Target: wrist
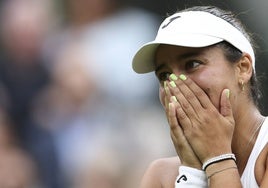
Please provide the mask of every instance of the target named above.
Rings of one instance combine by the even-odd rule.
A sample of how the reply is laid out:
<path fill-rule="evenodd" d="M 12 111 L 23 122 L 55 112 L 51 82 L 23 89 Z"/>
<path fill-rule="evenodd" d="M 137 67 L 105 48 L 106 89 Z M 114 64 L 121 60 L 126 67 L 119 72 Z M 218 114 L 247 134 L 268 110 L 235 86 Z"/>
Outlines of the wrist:
<path fill-rule="evenodd" d="M 202 170 L 206 171 L 206 168 L 213 164 L 228 160 L 233 160 L 235 163 L 236 159 L 236 158 L 234 154 L 232 153 L 226 153 L 228 154 L 224 154 L 214 157 L 213 157 L 205 161 L 202 166 Z"/>
<path fill-rule="evenodd" d="M 220 171 L 224 169 L 227 169 L 233 167 L 237 168 L 237 166 L 234 160 L 223 160 L 225 161 L 220 161 L 220 162 L 209 165 L 206 169 L 205 172 L 207 175 L 207 177 L 209 177 L 216 172 Z"/>
<path fill-rule="evenodd" d="M 180 166 L 179 169 L 179 174 L 176 180 L 175 187 L 176 188 L 206 188 L 207 186 L 207 177 L 204 171 L 194 168 L 186 166 Z"/>
<path fill-rule="evenodd" d="M 200 162 L 198 163 L 199 162 L 193 163 L 182 162 L 182 164 L 181 162 L 182 166 L 196 169 L 201 170 L 202 170 L 202 164 Z"/>

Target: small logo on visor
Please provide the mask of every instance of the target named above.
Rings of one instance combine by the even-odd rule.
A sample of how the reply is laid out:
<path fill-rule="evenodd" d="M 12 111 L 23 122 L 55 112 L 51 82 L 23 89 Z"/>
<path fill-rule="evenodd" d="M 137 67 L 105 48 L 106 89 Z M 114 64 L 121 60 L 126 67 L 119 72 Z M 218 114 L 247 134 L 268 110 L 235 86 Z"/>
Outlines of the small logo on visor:
<path fill-rule="evenodd" d="M 171 18 L 170 18 L 168 22 L 167 24 L 166 22 L 166 24 L 162 26 L 162 29 L 166 28 L 169 24 L 178 18 L 182 17 L 180 16 L 176 16 Z"/>

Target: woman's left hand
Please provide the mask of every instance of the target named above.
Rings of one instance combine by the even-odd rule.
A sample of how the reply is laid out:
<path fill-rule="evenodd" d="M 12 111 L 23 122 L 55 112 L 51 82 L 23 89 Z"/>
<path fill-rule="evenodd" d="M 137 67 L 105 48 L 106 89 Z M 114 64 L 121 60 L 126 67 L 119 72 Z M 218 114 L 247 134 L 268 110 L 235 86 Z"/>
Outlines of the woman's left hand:
<path fill-rule="evenodd" d="M 194 81 L 189 78 L 183 80 L 179 79 L 168 85 L 171 95 L 175 96 L 178 102 L 176 112 L 178 121 L 182 129 L 185 136 L 188 141 L 201 162 L 203 162 L 210 158 L 226 153 L 232 153 L 231 145 L 235 122 L 233 117 L 232 110 L 229 98 L 229 89 L 224 89 L 221 94 L 219 111 L 213 104 L 207 95 Z"/>

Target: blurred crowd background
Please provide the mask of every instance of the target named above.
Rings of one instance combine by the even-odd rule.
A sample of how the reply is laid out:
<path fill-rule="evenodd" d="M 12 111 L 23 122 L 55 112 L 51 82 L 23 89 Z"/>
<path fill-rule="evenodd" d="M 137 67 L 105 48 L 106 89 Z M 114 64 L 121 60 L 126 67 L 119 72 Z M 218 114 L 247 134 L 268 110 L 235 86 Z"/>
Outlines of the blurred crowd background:
<path fill-rule="evenodd" d="M 168 126 L 162 109 L 158 99 L 158 83 L 153 73 L 142 75 L 135 74 L 131 67 L 131 61 L 135 52 L 142 44 L 151 40 L 155 37 L 159 25 L 168 13 L 194 5 L 216 5 L 222 8 L 235 11 L 253 35 L 258 45 L 257 56 L 257 72 L 261 77 L 262 83 L 263 97 L 260 102 L 262 111 L 266 116 L 268 111 L 267 101 L 268 89 L 267 85 L 268 55 L 268 25 L 266 20 L 268 5 L 267 0 L 259 1 L 216 1 L 147 0 L 0 0 L 0 188 L 137 188 L 142 175 L 150 162 L 154 159 L 176 155 L 170 139 Z"/>

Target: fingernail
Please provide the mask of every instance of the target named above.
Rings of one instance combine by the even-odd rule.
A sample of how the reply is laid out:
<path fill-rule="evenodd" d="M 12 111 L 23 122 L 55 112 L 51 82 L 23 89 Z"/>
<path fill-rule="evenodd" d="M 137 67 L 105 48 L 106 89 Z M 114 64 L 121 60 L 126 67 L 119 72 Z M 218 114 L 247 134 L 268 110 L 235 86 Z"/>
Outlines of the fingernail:
<path fill-rule="evenodd" d="M 184 81 L 188 78 L 183 74 L 182 74 L 178 77 L 182 80 Z"/>
<path fill-rule="evenodd" d="M 169 77 L 171 80 L 175 81 L 179 78 L 174 74 L 171 74 Z"/>
<path fill-rule="evenodd" d="M 226 89 L 226 94 L 227 98 L 230 98 L 230 90 L 228 89 Z"/>
<path fill-rule="evenodd" d="M 167 94 L 168 90 L 167 81 L 164 81 L 164 89 Z"/>
<path fill-rule="evenodd" d="M 169 108 L 170 110 L 173 106 L 173 103 L 169 103 Z"/>
<path fill-rule="evenodd" d="M 164 81 L 164 87 L 166 90 L 167 85 L 167 81 Z"/>
<path fill-rule="evenodd" d="M 170 84 L 174 89 L 176 86 L 175 82 L 173 81 L 171 81 Z"/>
<path fill-rule="evenodd" d="M 171 101 L 174 102 L 178 102 L 176 97 L 175 96 L 171 96 Z"/>

